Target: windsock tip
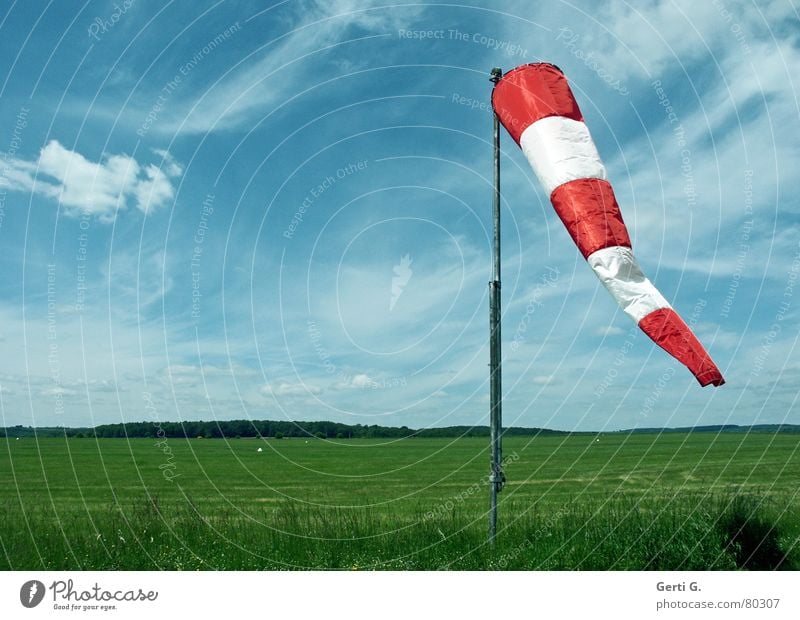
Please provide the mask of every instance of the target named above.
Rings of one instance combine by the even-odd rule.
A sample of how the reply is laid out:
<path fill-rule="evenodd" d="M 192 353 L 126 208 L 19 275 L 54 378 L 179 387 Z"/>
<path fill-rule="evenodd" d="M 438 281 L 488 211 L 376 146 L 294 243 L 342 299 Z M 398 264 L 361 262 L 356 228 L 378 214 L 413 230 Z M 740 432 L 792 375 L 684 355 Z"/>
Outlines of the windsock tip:
<path fill-rule="evenodd" d="M 717 387 L 724 385 L 725 381 L 718 369 L 715 368 L 698 374 L 696 377 L 702 388 L 710 385 Z"/>

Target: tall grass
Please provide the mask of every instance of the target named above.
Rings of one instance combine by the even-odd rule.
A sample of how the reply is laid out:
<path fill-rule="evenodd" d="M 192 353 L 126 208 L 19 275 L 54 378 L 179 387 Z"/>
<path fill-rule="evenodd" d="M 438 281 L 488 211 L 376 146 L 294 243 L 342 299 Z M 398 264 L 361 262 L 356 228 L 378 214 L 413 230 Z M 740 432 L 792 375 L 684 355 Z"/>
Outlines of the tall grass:
<path fill-rule="evenodd" d="M 504 503 L 496 548 L 486 546 L 485 514 L 460 507 L 443 514 L 423 513 L 396 516 L 371 509 L 317 508 L 291 501 L 244 511 L 190 501 L 165 503 L 153 498 L 101 510 L 62 509 L 59 514 L 43 507 L 24 512 L 12 501 L 0 506 L 0 568 L 20 570 L 130 570 L 153 569 L 184 570 L 207 569 L 234 570 L 273 569 L 496 569 L 613 570 L 797 569 L 799 522 L 797 509 L 787 510 L 779 498 L 731 495 L 638 500 L 621 498 L 605 502 L 579 502 L 557 508 Z"/>

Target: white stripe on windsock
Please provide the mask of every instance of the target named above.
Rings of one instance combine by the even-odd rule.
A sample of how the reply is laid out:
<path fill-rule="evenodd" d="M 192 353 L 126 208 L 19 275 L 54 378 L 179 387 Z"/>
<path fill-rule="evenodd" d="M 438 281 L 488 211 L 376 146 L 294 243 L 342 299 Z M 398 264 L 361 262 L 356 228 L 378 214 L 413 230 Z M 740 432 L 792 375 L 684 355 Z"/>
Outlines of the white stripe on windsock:
<path fill-rule="evenodd" d="M 644 317 L 655 310 L 672 307 L 663 296 L 643 273 L 638 264 L 630 247 L 612 246 L 597 251 L 588 256 L 587 261 L 597 276 L 625 313 L 637 323 Z"/>
<path fill-rule="evenodd" d="M 585 123 L 561 116 L 549 116 L 541 119 L 533 123 L 523 131 L 520 137 L 520 145 L 541 183 L 549 196 L 555 188 L 569 181 L 585 178 L 607 179 L 605 167 Z"/>

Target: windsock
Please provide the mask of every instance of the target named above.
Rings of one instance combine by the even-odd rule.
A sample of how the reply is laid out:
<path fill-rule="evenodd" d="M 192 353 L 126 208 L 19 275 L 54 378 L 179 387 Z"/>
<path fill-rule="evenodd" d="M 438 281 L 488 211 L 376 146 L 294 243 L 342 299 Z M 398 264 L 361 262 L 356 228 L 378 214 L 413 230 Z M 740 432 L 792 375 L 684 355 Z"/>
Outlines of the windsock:
<path fill-rule="evenodd" d="M 557 67 L 546 62 L 520 66 L 505 74 L 496 84 L 492 94 L 492 106 L 499 120 L 523 151 L 539 180 L 549 195 L 553 206 L 580 251 L 602 283 L 622 308 L 652 340 L 689 369 L 701 385 L 722 385 L 725 379 L 691 330 L 643 273 L 633 255 L 630 238 L 604 166 L 565 76 Z"/>

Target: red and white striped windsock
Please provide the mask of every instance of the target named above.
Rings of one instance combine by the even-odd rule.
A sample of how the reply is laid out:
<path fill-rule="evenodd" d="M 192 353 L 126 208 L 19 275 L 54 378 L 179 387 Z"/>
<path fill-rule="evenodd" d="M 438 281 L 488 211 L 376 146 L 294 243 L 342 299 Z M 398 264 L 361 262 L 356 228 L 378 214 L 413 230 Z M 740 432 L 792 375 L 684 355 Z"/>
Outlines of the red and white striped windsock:
<path fill-rule="evenodd" d="M 554 208 L 581 252 L 600 280 L 622 308 L 650 338 L 688 368 L 702 385 L 723 385 L 724 380 L 719 370 L 690 329 L 642 272 L 632 252 L 630 238 L 604 167 L 566 78 L 556 66 L 545 63 L 522 65 L 507 73 L 497 82 L 492 95 L 492 105 L 501 123 L 520 146 L 537 176 L 549 195 Z"/>

